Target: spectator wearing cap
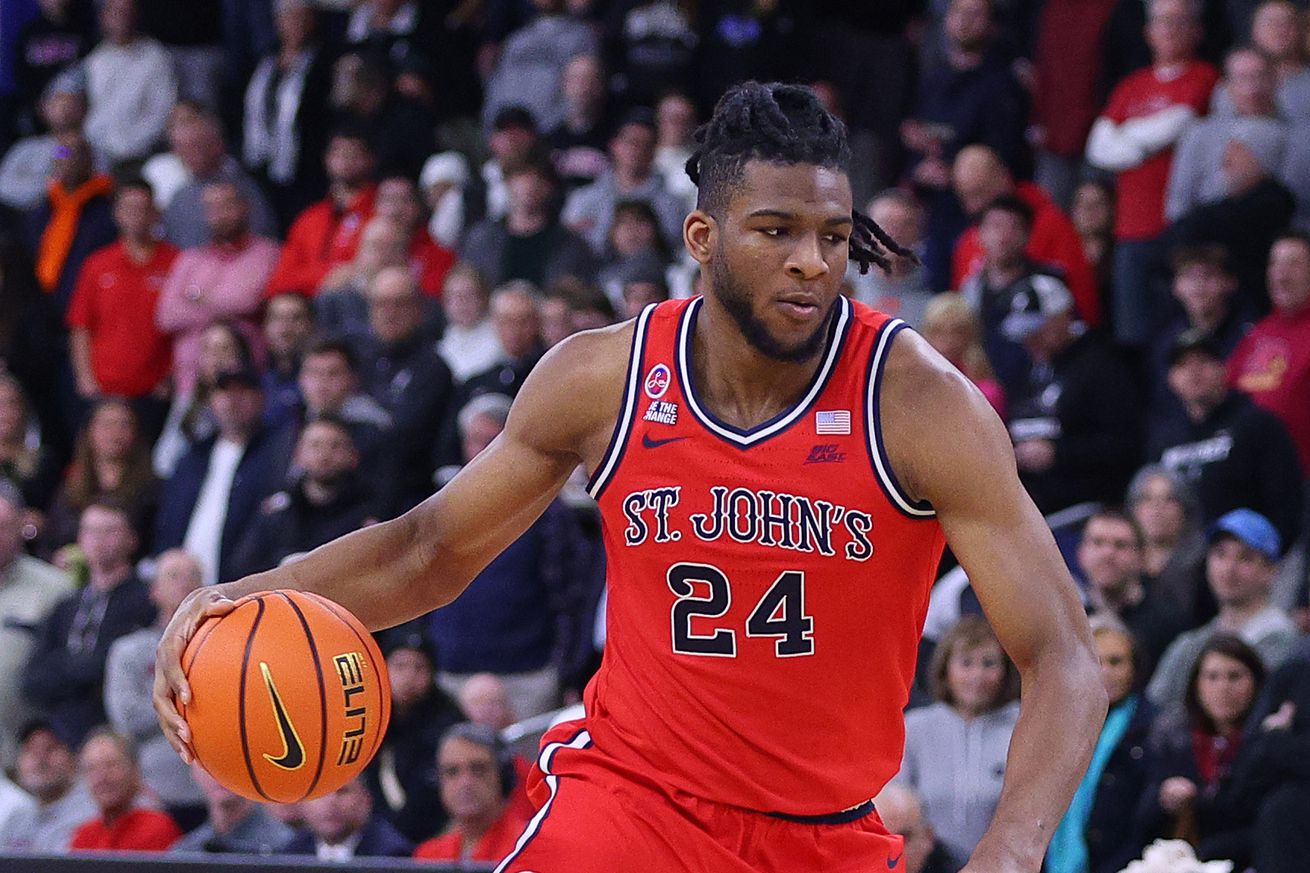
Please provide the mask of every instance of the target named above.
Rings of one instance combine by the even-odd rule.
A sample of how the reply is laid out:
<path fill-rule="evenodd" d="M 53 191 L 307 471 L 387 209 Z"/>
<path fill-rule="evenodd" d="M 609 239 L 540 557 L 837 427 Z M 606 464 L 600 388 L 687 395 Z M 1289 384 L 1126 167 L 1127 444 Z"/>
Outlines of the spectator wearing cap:
<path fill-rule="evenodd" d="M 959 289 L 981 318 L 983 346 L 999 380 L 1008 392 L 1020 391 L 1032 363 L 1019 340 L 1005 336 L 1002 325 L 1022 293 L 1043 288 L 1052 299 L 1070 295 L 1060 268 L 1032 260 L 1028 253 L 1035 213 L 1027 203 L 1012 195 L 1002 195 L 982 207 L 978 227 L 978 240 L 982 248 L 983 262 Z"/>
<path fill-rule="evenodd" d="M 326 182 L 321 163 L 327 137 L 327 100 L 330 88 L 330 68 L 319 40 L 316 7 L 308 0 L 278 0 L 273 11 L 278 45 L 258 62 L 244 93 L 242 161 L 265 185 L 282 228 L 288 226 L 299 212 L 313 201 Z"/>
<path fill-rule="evenodd" d="M 1224 78 L 1216 93 L 1228 94 L 1232 112 L 1214 114 L 1190 126 L 1179 141 L 1170 170 L 1165 205 L 1166 218 L 1174 222 L 1199 205 L 1221 199 L 1227 195 L 1223 168 L 1226 145 L 1238 132 L 1247 129 L 1255 130 L 1273 142 L 1285 143 L 1290 130 L 1288 123 L 1279 117 L 1275 106 L 1275 72 L 1272 61 L 1254 46 L 1240 46 L 1229 51 L 1224 66 Z"/>
<path fill-rule="evenodd" d="M 1170 351 L 1168 381 L 1182 411 L 1153 423 L 1148 439 L 1148 456 L 1179 475 L 1195 489 L 1200 503 L 1202 524 L 1210 524 L 1232 508 L 1249 507 L 1270 519 L 1285 542 L 1299 533 L 1302 474 L 1294 443 L 1278 418 L 1226 384 L 1227 370 L 1220 350 L 1208 334 L 1191 330 L 1177 337 Z"/>
<path fill-rule="evenodd" d="M 1010 394 L 1010 429 L 1021 478 L 1039 508 L 1046 514 L 1084 501 L 1117 502 L 1140 459 L 1141 435 L 1135 380 L 1115 350 L 1099 335 L 1074 320 L 1072 294 L 1059 283 L 1034 283 L 1014 294 L 1009 312 L 1000 324 L 1002 335 L 1021 344 L 1033 363 L 1025 383 Z"/>
<path fill-rule="evenodd" d="M 461 262 L 447 274 L 441 304 L 445 319 L 445 328 L 436 348 L 450 368 L 457 383 L 461 384 L 471 376 L 485 370 L 499 362 L 505 356 L 489 313 L 489 292 L 485 281 L 477 268 L 466 262 Z"/>
<path fill-rule="evenodd" d="M 1116 174 L 1118 199 L 1115 229 L 1116 243 L 1112 308 L 1115 339 L 1133 346 L 1144 346 L 1163 320 L 1164 288 L 1156 288 L 1155 265 L 1161 256 L 1157 239 L 1165 229 L 1164 202 L 1174 148 L 1189 125 L 1206 110 L 1219 74 L 1212 66 L 1193 57 L 1203 33 L 1197 4 L 1188 0 L 1154 0 L 1148 6 L 1144 31 L 1151 55 L 1151 65 L 1129 75 L 1116 85 L 1101 115 L 1093 123 L 1087 145 L 1087 159 L 1094 167 Z"/>
<path fill-rule="evenodd" d="M 437 652 L 419 620 L 390 630 L 382 638 L 392 696 L 392 715 L 377 755 L 366 770 L 365 781 L 374 798 L 375 806 L 406 837 L 417 842 L 442 831 L 448 818 L 438 796 L 434 763 L 439 742 L 446 729 L 466 719 L 458 704 L 435 684 Z"/>
<path fill-rule="evenodd" d="M 584 631 L 582 617 L 588 592 L 590 556 L 573 513 L 557 499 L 547 506 L 542 516 L 473 579 L 460 600 L 427 615 L 428 628 L 441 656 L 439 684 L 457 698 L 463 685 L 474 673 L 496 673 L 506 685 L 515 718 L 522 719 L 557 707 L 563 678 Z M 469 463 L 503 431 L 511 402 L 503 395 L 489 394 L 476 397 L 461 410 L 458 418 L 463 462 Z"/>
<path fill-rule="evenodd" d="M 495 862 L 512 852 L 528 821 L 508 799 L 513 788 L 514 773 L 508 752 L 494 731 L 482 725 L 463 723 L 450 728 L 443 737 L 436 756 L 441 802 L 452 823 L 444 833 L 421 844 L 413 854 L 416 859 L 431 860 Z"/>
<path fill-rule="evenodd" d="M 558 181 L 550 164 L 543 160 L 531 160 L 510 167 L 506 172 L 507 209 L 503 218 L 488 217 L 469 230 L 461 250 L 462 259 L 476 268 L 488 284 L 495 286 L 518 278 L 538 285 L 551 284 L 567 276 L 589 280 L 595 272 L 595 258 L 582 236 L 562 223 L 557 204 Z"/>
<path fill-rule="evenodd" d="M 532 0 L 536 15 L 529 23 L 509 35 L 502 45 L 498 59 L 487 80 L 482 115 L 484 123 L 489 125 L 504 106 L 520 105 L 530 110 L 540 130 L 551 130 L 563 121 L 565 113 L 560 95 L 565 69 L 569 60 L 578 55 L 598 55 L 599 46 L 595 32 L 583 21 L 566 14 L 563 0 Z"/>
<path fill-rule="evenodd" d="M 129 514 L 120 506 L 105 500 L 93 502 L 82 511 L 77 542 L 85 557 L 88 579 L 86 586 L 59 603 L 40 627 L 35 646 L 22 677 L 22 693 L 28 702 L 44 711 L 63 736 L 76 743 L 107 718 L 103 704 L 103 682 L 108 651 L 114 641 L 155 621 L 157 611 L 131 562 L 140 541 Z"/>
<path fill-rule="evenodd" d="M 91 733 L 79 753 L 79 766 L 86 780 L 88 789 L 100 815 L 81 824 L 73 834 L 68 847 L 75 851 L 138 851 L 155 852 L 167 850 L 183 834 L 176 823 L 166 813 L 147 808 L 135 748 L 129 739 L 106 728 L 99 728 Z"/>
<path fill-rule="evenodd" d="M 110 726 L 136 746 L 143 784 L 185 831 L 204 819 L 204 798 L 192 777 L 191 770 L 172 749 L 160 730 L 152 702 L 154 654 L 165 626 L 184 598 L 202 583 L 202 569 L 194 557 L 179 549 L 172 549 L 160 555 L 155 565 L 155 574 L 149 583 L 149 596 L 157 611 L 155 623 L 117 639 L 109 648 L 105 667 L 104 704 Z"/>
<path fill-rule="evenodd" d="M 430 214 L 428 225 L 428 233 L 438 244 L 452 250 L 458 249 L 466 227 L 471 225 L 469 218 L 477 199 L 468 192 L 472 180 L 466 158 L 458 152 L 448 151 L 431 156 L 425 163 L 419 177 L 419 185 Z"/>
<path fill-rule="evenodd" d="M 262 424 L 264 401 L 259 373 L 249 366 L 218 373 L 208 399 L 208 407 L 216 422 L 217 433 L 195 444 L 182 456 L 164 487 L 155 533 L 155 550 L 183 547 L 202 563 L 205 585 L 238 578 L 235 562 L 237 546 L 250 526 L 258 522 L 258 505 L 283 484 L 276 480 L 278 460 L 286 456 L 287 431 L 272 431 Z"/>
<path fill-rule="evenodd" d="M 20 490 L 6 479 L 0 477 L 0 699 L 8 702 L 0 711 L 0 768 L 7 768 L 13 763 L 19 727 L 30 717 L 31 711 L 19 694 L 21 676 L 34 647 L 37 633 L 57 604 L 73 591 L 73 583 L 65 573 L 42 561 L 24 554 L 22 536 L 26 506 Z"/>
<path fill-rule="evenodd" d="M 312 296 L 317 293 L 323 280 L 332 268 L 353 258 L 362 229 L 374 212 L 376 157 L 367 132 L 357 127 L 343 126 L 334 131 L 327 142 L 324 160 L 328 181 L 328 197 L 305 208 L 290 226 L 285 243 L 266 289 L 269 296 L 286 291 L 295 291 Z"/>
<path fill-rule="evenodd" d="M 300 430 L 294 456 L 295 480 L 263 501 L 259 508 L 255 522 L 248 528 L 233 558 L 237 577 L 271 569 L 292 555 L 304 553 L 377 520 L 379 516 L 371 488 L 358 475 L 360 456 L 348 425 L 340 419 L 322 415 L 307 421 Z"/>
<path fill-rule="evenodd" d="M 281 851 L 294 835 L 292 828 L 274 818 L 264 806 L 232 792 L 217 781 L 196 761 L 190 767 L 192 779 L 205 797 L 206 819 L 170 847 L 172 853 L 268 855 Z"/>
<path fill-rule="evenodd" d="M 510 168 L 520 164 L 541 159 L 544 147 L 538 126 L 531 112 L 517 104 L 504 107 L 496 113 L 487 142 L 491 157 L 481 166 L 480 175 L 485 203 L 485 218 L 496 219 L 504 218 L 509 206 L 509 193 L 507 189 L 507 173 Z"/>
<path fill-rule="evenodd" d="M 1101 307 L 1096 282 L 1075 226 L 1069 218 L 1042 188 L 1031 182 L 1016 182 L 1013 175 L 994 150 L 984 145 L 970 145 L 961 150 L 952 167 L 952 186 L 968 217 L 979 218 L 996 199 L 1002 197 L 1017 198 L 1029 207 L 1032 218 L 1024 252 L 1031 261 L 1056 267 L 1074 296 L 1080 318 L 1093 327 L 1100 323 Z M 981 242 L 980 227 L 976 225 L 966 230 L 956 242 L 952 258 L 951 288 L 960 289 L 985 266 L 987 259 L 986 246 Z"/>
<path fill-rule="evenodd" d="M 151 420 L 146 429 L 157 433 L 167 409 L 163 388 L 173 360 L 170 339 L 156 327 L 155 316 L 162 289 L 179 252 L 173 245 L 156 239 L 153 232 L 159 218 L 148 183 L 136 179 L 120 184 L 114 195 L 113 217 L 119 233 L 118 241 L 93 253 L 82 266 L 65 319 L 70 333 L 70 356 L 79 397 L 88 402 L 104 394 L 132 399 L 135 406 Z"/>
<path fill-rule="evenodd" d="M 86 122 L 86 135 L 99 152 L 113 162 L 142 158 L 149 154 L 162 135 L 170 112 L 177 98 L 177 86 L 172 59 L 158 41 L 141 34 L 138 29 L 138 10 L 135 0 L 108 0 L 100 7 L 99 20 L 103 41 L 89 54 L 84 63 L 87 77 L 89 112 Z"/>
<path fill-rule="evenodd" d="M 249 338 L 258 338 L 257 316 L 266 283 L 278 258 L 278 244 L 272 240 L 251 233 L 249 203 L 239 186 L 229 180 L 207 184 L 202 195 L 211 242 L 183 252 L 173 264 L 160 294 L 156 317 L 156 326 L 173 337 L 173 369 L 176 391 L 190 392 L 196 384 L 202 333 L 214 322 L 222 319 L 238 321 Z"/>
<path fill-rule="evenodd" d="M 1178 337 L 1189 330 L 1199 330 L 1209 335 L 1222 355 L 1227 358 L 1251 328 L 1250 318 L 1239 303 L 1237 278 L 1231 269 L 1229 254 L 1224 246 L 1215 244 L 1178 247 L 1172 254 L 1172 294 L 1182 311 L 1153 341 L 1147 365 L 1150 382 L 1149 406 L 1153 419 L 1177 411 L 1177 400 L 1168 386 L 1169 352 Z"/>
<path fill-rule="evenodd" d="M 685 205 L 665 188 L 663 178 L 654 169 L 656 127 L 653 113 L 641 109 L 631 111 L 620 123 L 609 141 L 610 168 L 593 183 L 575 191 L 567 198 L 562 215 L 563 222 L 585 238 L 597 257 L 603 254 L 618 203 L 623 200 L 646 200 L 659 218 L 660 231 L 666 241 L 680 239 L 683 220 L 687 216 Z"/>
<path fill-rule="evenodd" d="M 1209 545 L 1206 558 L 1206 578 L 1219 606 L 1218 616 L 1200 628 L 1180 635 L 1166 651 L 1147 688 L 1147 698 L 1162 708 L 1180 704 L 1183 700 L 1189 673 L 1206 642 L 1216 633 L 1225 632 L 1237 636 L 1257 651 L 1268 669 L 1273 670 L 1292 655 L 1298 635 L 1297 628 L 1287 614 L 1270 603 L 1269 596 L 1282 548 L 1281 536 L 1269 519 L 1254 510 L 1243 507 L 1224 514 L 1208 530 Z"/>
<path fill-rule="evenodd" d="M 424 300 L 416 279 L 407 267 L 382 269 L 366 289 L 370 332 L 364 344 L 362 373 L 365 392 L 386 410 L 392 418 L 393 460 L 397 472 L 394 479 L 395 511 L 405 511 L 430 495 L 437 437 L 449 426 L 448 418 L 453 417 L 454 383 L 449 369 L 437 353 L 429 333 L 424 328 Z"/>
<path fill-rule="evenodd" d="M 1273 311 L 1257 323 L 1240 343 L 1229 360 L 1228 373 L 1230 384 L 1253 399 L 1256 404 L 1278 416 L 1297 445 L 1303 475 L 1310 471 L 1310 236 L 1291 232 L 1280 237 L 1270 250 L 1267 273 L 1269 294 Z"/>
<path fill-rule="evenodd" d="M 84 785 L 78 779 L 75 745 L 64 732 L 47 719 L 39 718 L 27 722 L 18 733 L 18 753 L 15 768 L 17 784 L 36 801 L 33 807 L 13 817 L 0 827 L 0 850 L 14 852 L 38 851 L 59 854 L 67 851 L 74 830 L 83 822 L 95 815 L 96 807 Z"/>
<path fill-rule="evenodd" d="M 170 130 L 170 142 L 190 179 L 173 194 L 162 214 L 164 238 L 177 247 L 185 249 L 199 247 L 216 240 L 205 198 L 205 189 L 215 182 L 229 182 L 239 190 L 247 206 L 249 229 L 256 237 L 275 238 L 279 230 L 276 216 L 258 183 L 249 175 L 237 160 L 227 153 L 222 125 L 217 116 L 207 110 L 201 110 L 178 121 Z"/>
<path fill-rule="evenodd" d="M 87 110 L 84 79 L 79 73 L 70 72 L 52 79 L 41 96 L 39 110 L 46 131 L 20 139 L 11 146 L 0 163 L 0 203 L 16 210 L 26 210 L 36 207 L 44 197 L 54 169 L 54 153 L 60 135 L 77 133 L 81 131 Z"/>

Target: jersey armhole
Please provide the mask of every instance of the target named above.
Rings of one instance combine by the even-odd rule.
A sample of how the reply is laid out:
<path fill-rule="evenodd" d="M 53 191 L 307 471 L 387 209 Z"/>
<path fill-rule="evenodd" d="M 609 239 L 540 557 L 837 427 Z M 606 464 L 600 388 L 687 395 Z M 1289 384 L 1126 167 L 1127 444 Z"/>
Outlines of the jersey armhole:
<path fill-rule="evenodd" d="M 895 336 L 909 326 L 901 319 L 890 319 L 881 327 L 875 340 L 874 351 L 870 358 L 868 375 L 866 383 L 866 445 L 874 472 L 881 488 L 890 503 L 904 515 L 912 519 L 935 519 L 936 512 L 928 501 L 914 501 L 904 490 L 894 472 L 887 454 L 881 426 L 880 406 L 882 398 L 881 388 L 887 359 Z"/>
<path fill-rule="evenodd" d="M 645 338 L 649 320 L 657 304 L 652 303 L 645 308 L 637 319 L 631 345 L 622 403 L 607 449 L 587 484 L 587 493 L 594 499 L 598 500 L 614 474 L 624 453 L 630 432 L 637 402 L 638 386 L 644 354 Z"/>

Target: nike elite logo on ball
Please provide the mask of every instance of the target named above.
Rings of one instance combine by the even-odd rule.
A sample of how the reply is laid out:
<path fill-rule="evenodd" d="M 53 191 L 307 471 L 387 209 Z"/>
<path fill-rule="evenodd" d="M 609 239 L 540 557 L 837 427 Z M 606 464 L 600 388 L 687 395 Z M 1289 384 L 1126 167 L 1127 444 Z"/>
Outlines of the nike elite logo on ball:
<path fill-rule="evenodd" d="M 296 770 L 304 764 L 305 754 L 303 745 L 286 711 L 285 707 L 273 681 L 270 669 L 265 662 L 260 662 L 260 669 L 271 700 L 277 726 L 283 745 L 283 753 L 278 756 L 264 754 L 264 758 L 272 764 L 285 770 Z"/>

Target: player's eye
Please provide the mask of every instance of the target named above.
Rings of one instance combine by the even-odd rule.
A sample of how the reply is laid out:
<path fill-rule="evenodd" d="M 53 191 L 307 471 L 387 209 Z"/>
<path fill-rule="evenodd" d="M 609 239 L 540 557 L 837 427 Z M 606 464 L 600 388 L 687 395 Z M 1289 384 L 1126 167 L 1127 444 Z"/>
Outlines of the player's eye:
<path fill-rule="evenodd" d="M 786 229 L 779 227 L 766 227 L 761 229 L 761 233 L 767 236 L 775 238 L 779 238 L 786 235 Z"/>
<path fill-rule="evenodd" d="M 830 244 L 839 245 L 846 243 L 848 239 L 848 236 L 841 234 L 830 234 L 825 236 L 825 238 Z"/>

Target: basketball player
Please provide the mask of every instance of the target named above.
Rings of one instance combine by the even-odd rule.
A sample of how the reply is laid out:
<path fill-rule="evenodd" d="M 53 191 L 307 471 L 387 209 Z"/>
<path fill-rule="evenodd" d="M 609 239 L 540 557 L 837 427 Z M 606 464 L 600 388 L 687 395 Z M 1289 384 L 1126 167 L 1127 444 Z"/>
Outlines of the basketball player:
<path fill-rule="evenodd" d="M 1082 610 L 1048 529 L 1020 485 L 1007 433 L 980 393 L 904 324 L 839 296 L 847 258 L 884 267 L 898 246 L 852 207 L 845 131 L 805 87 L 748 83 L 728 91 L 703 131 L 687 170 L 699 186 L 698 207 L 684 222 L 684 244 L 701 265 L 708 294 L 649 307 L 633 322 L 576 335 L 555 347 L 536 367 L 519 394 L 503 434 L 441 491 L 401 518 L 348 535 L 283 568 L 201 591 L 177 611 L 159 648 L 155 703 L 166 734 L 185 758 L 189 733 L 173 702 L 189 698 L 178 656 L 202 618 L 231 610 L 231 598 L 274 587 L 313 590 L 342 603 L 373 629 L 394 625 L 449 602 L 541 513 L 579 462 L 592 472 L 590 491 L 599 501 L 609 562 L 608 642 L 601 669 L 586 691 L 586 718 L 548 733 L 529 787 L 541 809 L 498 870 L 504 873 L 893 871 L 901 861 L 901 840 L 884 829 L 870 800 L 899 768 L 904 734 L 902 717 L 933 576 L 945 541 L 966 568 L 999 638 L 1022 672 L 1024 696 L 997 813 L 967 869 L 972 873 L 1033 872 L 1088 760 L 1107 707 Z"/>

